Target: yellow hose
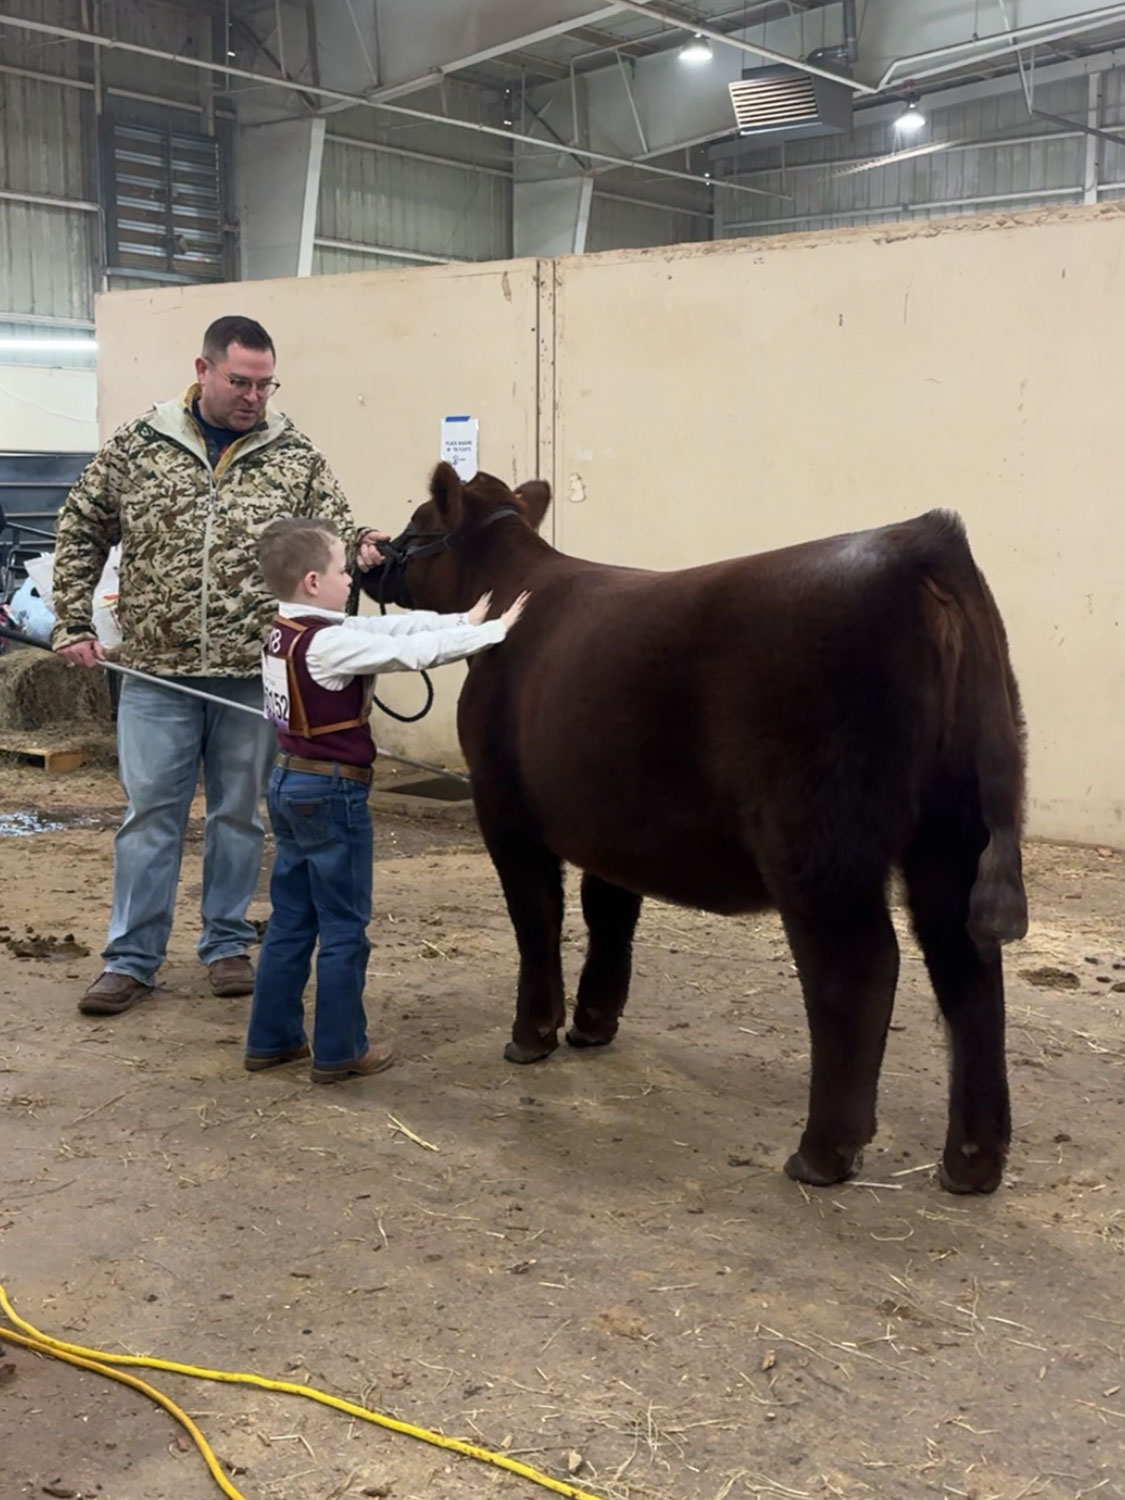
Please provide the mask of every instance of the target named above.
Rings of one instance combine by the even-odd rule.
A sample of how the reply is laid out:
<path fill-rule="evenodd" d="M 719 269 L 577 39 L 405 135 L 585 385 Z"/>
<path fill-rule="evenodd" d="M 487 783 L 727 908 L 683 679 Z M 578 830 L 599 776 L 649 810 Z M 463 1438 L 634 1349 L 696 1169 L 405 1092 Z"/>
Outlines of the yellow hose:
<path fill-rule="evenodd" d="M 206 1440 L 187 1414 L 163 1393 L 139 1379 L 109 1366 L 140 1366 L 209 1381 L 244 1385 L 307 1398 L 358 1419 L 506 1470 L 541 1487 L 574 1500 L 601 1500 L 568 1482 L 551 1477 L 511 1457 L 414 1426 L 308 1386 L 285 1381 L 277 1381 L 252 1373 L 238 1373 L 199 1368 L 151 1357 L 112 1354 L 64 1342 L 41 1332 L 16 1314 L 0 1282 L 0 1310 L 21 1332 L 0 1326 L 0 1340 L 7 1340 L 43 1356 L 51 1357 L 117 1381 L 141 1392 L 173 1416 L 192 1437 L 217 1485 L 230 1500 L 247 1500 L 226 1477 Z"/>
<path fill-rule="evenodd" d="M 122 1383 L 142 1393 L 167 1411 L 183 1426 L 197 1446 L 214 1480 L 229 1500 L 245 1500 L 244 1496 L 228 1481 L 205 1438 L 190 1417 L 167 1396 L 138 1378 L 95 1361 L 78 1356 L 37 1337 L 26 1336 L 0 1327 L 0 1337 L 42 1355 L 46 1355 Z"/>

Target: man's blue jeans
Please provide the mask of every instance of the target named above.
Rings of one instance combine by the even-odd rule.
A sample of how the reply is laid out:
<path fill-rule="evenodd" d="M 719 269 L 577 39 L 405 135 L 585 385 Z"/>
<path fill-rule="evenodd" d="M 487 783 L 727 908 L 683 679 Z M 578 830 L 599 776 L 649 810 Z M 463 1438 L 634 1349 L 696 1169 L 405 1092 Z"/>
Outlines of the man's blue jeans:
<path fill-rule="evenodd" d="M 298 1048 L 306 1041 L 302 996 L 309 979 L 313 949 L 319 939 L 313 1053 L 314 1067 L 344 1067 L 363 1057 L 369 1048 L 363 998 L 370 945 L 366 931 L 371 918 L 373 841 L 367 786 L 347 778 L 275 768 L 270 779 L 268 802 L 276 849 L 270 887 L 271 911 L 258 966 L 246 1047 L 248 1057 L 275 1058 Z"/>
<path fill-rule="evenodd" d="M 264 837 L 260 803 L 277 743 L 274 729 L 239 708 L 224 708 L 153 683 L 129 677 L 122 682 L 117 721 L 119 769 L 129 807 L 115 841 L 113 905 L 107 945 L 102 954 L 108 970 L 151 985 L 164 958 L 172 926 L 184 837 L 202 763 L 206 801 L 199 956 L 206 963 L 247 953 L 257 934 L 245 916 L 260 874 Z M 260 679 L 192 677 L 168 680 L 260 709 L 262 698 Z"/>

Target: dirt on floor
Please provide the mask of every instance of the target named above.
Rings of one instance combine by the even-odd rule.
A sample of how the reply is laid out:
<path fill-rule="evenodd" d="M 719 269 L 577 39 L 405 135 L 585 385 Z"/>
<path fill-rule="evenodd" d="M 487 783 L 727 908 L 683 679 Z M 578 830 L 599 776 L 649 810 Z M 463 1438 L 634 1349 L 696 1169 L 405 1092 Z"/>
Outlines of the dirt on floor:
<path fill-rule="evenodd" d="M 945 1125 L 945 1049 L 923 968 L 909 939 L 881 1092 L 880 1129 L 859 1181 L 831 1190 L 801 1189 L 780 1172 L 804 1120 L 809 1052 L 797 981 L 776 919 L 723 920 L 648 902 L 639 932 L 634 992 L 618 1042 L 602 1053 L 560 1052 L 528 1070 L 502 1061 L 514 996 L 515 948 L 497 882 L 470 823 L 379 816 L 370 993 L 371 1017 L 397 1040 L 399 1064 L 379 1077 L 318 1089 L 299 1065 L 251 1077 L 240 1066 L 247 1002 L 215 999 L 194 956 L 202 821 L 191 822 L 173 950 L 154 998 L 115 1021 L 80 1017 L 74 1003 L 100 965 L 121 796 L 111 771 L 2 771 L 0 785 L 0 1278 L 19 1313 L 45 1332 L 86 1346 L 305 1383 L 403 1421 L 495 1450 L 609 1500 L 789 1500 L 1125 1496 L 1125 1027 L 1125 860 L 1118 852 L 1031 844 L 1027 856 L 1034 926 L 1006 958 L 1015 1133 L 1007 1182 L 991 1199 L 954 1199 L 933 1178 Z M 292 1396 L 163 1373 L 146 1376 L 193 1414 L 246 1500 L 466 1499 L 536 1495 L 532 1482 Z M 174 1421 L 135 1391 L 19 1349 L 0 1332 L 0 1495 L 110 1500 L 207 1500 L 219 1491 Z M 580 914 L 570 906 L 565 953 L 572 988 L 583 948 Z"/>

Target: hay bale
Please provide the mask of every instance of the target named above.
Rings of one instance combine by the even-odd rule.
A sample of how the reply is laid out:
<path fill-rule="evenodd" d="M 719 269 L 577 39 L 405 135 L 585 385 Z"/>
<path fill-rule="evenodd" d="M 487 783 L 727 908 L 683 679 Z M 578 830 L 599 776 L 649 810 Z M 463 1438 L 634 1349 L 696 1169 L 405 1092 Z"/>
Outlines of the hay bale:
<path fill-rule="evenodd" d="M 5 651 L 0 657 L 0 725 L 7 731 L 38 731 L 47 727 L 59 731 L 73 727 L 78 732 L 93 730 L 104 733 L 112 720 L 106 672 L 66 667 L 56 656 L 29 648 Z"/>

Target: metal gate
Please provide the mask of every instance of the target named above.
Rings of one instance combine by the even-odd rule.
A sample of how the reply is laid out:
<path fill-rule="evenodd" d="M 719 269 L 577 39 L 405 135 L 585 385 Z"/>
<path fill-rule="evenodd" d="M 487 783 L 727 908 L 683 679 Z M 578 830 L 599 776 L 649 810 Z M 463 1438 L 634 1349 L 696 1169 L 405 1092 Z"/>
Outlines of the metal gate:
<path fill-rule="evenodd" d="M 72 485 L 93 456 L 89 453 L 34 453 L 0 452 L 0 604 L 24 581 L 26 560 L 52 547 L 57 515 Z"/>

